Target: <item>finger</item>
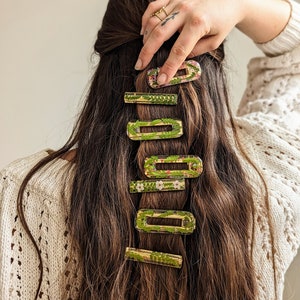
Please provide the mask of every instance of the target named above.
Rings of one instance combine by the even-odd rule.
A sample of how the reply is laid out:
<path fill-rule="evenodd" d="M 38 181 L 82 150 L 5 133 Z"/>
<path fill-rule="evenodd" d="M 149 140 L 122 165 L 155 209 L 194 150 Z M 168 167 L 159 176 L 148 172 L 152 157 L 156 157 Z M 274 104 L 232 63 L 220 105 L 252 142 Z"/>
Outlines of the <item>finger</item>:
<path fill-rule="evenodd" d="M 141 70 L 145 68 L 149 63 L 155 54 L 165 41 L 172 37 L 177 30 L 182 27 L 184 20 L 184 16 L 179 14 L 178 10 L 177 12 L 173 13 L 160 24 L 153 29 L 148 39 L 141 50 L 140 54 L 135 67 L 137 70 Z"/>
<path fill-rule="evenodd" d="M 142 22 L 141 35 L 143 35 L 144 34 L 147 23 L 154 13 L 158 11 L 163 7 L 165 7 L 169 4 L 170 0 L 158 0 L 150 2 L 147 8 L 142 17 Z M 157 17 L 158 21 L 160 20 Z"/>
<path fill-rule="evenodd" d="M 144 28 L 144 31 L 143 42 L 146 43 L 154 28 L 157 26 L 161 25 L 174 11 L 175 7 L 176 7 L 174 2 L 173 1 L 171 5 L 171 2 L 168 6 L 164 7 L 163 8 L 159 14 L 152 14 L 148 20 Z"/>
<path fill-rule="evenodd" d="M 209 52 L 210 52 L 216 49 L 220 46 L 223 41 L 225 37 L 223 38 L 220 36 L 216 35 L 212 35 L 212 36 L 203 37 L 203 38 L 199 40 L 191 52 L 188 56 L 188 58 L 192 58 L 203 54 Z"/>
<path fill-rule="evenodd" d="M 146 24 L 145 28 L 143 28 L 143 43 L 145 44 L 151 35 L 154 28 L 155 28 L 160 25 L 163 19 L 161 17 L 161 19 L 155 16 L 151 16 L 148 20 Z"/>
<path fill-rule="evenodd" d="M 158 76 L 158 84 L 164 84 L 170 81 L 177 71 L 182 64 L 190 54 L 201 38 L 207 35 L 210 31 L 210 27 L 206 21 L 195 16 L 190 18 L 190 21 L 186 23 L 171 50 L 168 58 L 160 70 L 160 74 Z"/>

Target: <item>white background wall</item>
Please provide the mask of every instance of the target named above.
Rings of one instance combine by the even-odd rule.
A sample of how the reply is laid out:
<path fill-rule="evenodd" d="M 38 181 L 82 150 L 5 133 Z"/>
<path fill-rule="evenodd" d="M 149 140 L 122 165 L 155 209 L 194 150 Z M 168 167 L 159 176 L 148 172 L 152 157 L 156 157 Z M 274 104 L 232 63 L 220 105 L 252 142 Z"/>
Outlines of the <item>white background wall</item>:
<path fill-rule="evenodd" d="M 69 135 L 80 104 L 84 98 L 95 63 L 92 58 L 92 47 L 108 0 L 53 0 L 49 1 L 41 0 L 0 0 L 0 169 L 13 160 L 33 153 L 46 148 L 55 148 L 61 145 Z M 251 42 L 237 31 L 233 31 L 228 40 L 228 49 L 227 54 L 230 58 L 228 63 L 229 79 L 233 104 L 235 108 L 245 86 L 246 74 L 246 65 L 250 57 L 261 54 Z M 291 267 L 286 282 L 285 300 L 300 300 L 300 254 L 297 258 Z"/>

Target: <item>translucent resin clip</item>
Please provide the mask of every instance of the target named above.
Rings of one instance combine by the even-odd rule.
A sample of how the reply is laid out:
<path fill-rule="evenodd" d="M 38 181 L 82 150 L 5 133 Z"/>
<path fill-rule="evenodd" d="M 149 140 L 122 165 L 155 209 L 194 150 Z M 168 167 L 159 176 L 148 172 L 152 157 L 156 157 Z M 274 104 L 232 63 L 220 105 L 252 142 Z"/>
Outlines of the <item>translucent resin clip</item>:
<path fill-rule="evenodd" d="M 147 72 L 148 78 L 148 83 L 151 88 L 156 89 L 168 86 L 180 84 L 196 80 L 201 76 L 201 69 L 200 65 L 197 61 L 191 60 L 187 61 L 185 61 L 178 70 L 177 74 L 171 79 L 169 83 L 163 85 L 159 85 L 157 81 L 157 78 L 159 74 L 160 68 L 158 68 L 152 69 Z"/>
<path fill-rule="evenodd" d="M 125 253 L 125 258 L 129 260 L 132 260 L 138 262 L 147 263 L 164 266 L 167 267 L 177 268 L 181 268 L 182 266 L 182 256 L 168 253 L 159 252 L 141 249 L 139 249 L 127 247 Z"/>
<path fill-rule="evenodd" d="M 129 122 L 127 126 L 127 134 L 130 139 L 135 141 L 140 140 L 140 141 L 144 140 L 153 140 L 168 139 L 172 139 L 177 138 L 183 135 L 183 130 L 182 121 L 168 118 L 161 119 L 157 119 L 150 121 L 143 121 Z M 148 127 L 148 128 L 152 127 L 157 129 L 161 128 L 170 127 L 171 130 L 167 130 L 147 132 L 141 132 L 141 127 Z"/>
<path fill-rule="evenodd" d="M 195 229 L 196 225 L 196 221 L 194 216 L 191 212 L 185 211 L 166 210 L 150 209 L 141 209 L 137 211 L 136 222 L 136 229 L 148 233 L 154 233 L 177 234 L 192 234 Z M 180 222 L 180 225 L 165 225 L 167 220 L 176 220 Z M 164 220 L 163 225 L 159 224 L 160 220 Z"/>
<path fill-rule="evenodd" d="M 200 176 L 203 170 L 202 161 L 198 156 L 190 155 L 174 155 L 170 156 L 152 156 L 145 159 L 144 164 L 144 169 L 145 175 L 149 178 L 157 178 L 155 179 L 164 178 L 195 178 Z M 179 167 L 176 169 L 176 165 Z M 172 168 L 169 167 L 172 165 Z"/>
<path fill-rule="evenodd" d="M 177 103 L 178 96 L 175 94 L 160 94 L 146 93 L 130 92 L 126 92 L 124 96 L 124 102 L 134 104 L 134 103 L 138 104 L 161 105 L 176 105 Z"/>
<path fill-rule="evenodd" d="M 130 193 L 137 193 L 156 192 L 161 192 L 180 191 L 185 190 L 185 180 L 183 179 L 162 179 L 158 180 L 149 180 L 131 181 L 130 186 Z"/>

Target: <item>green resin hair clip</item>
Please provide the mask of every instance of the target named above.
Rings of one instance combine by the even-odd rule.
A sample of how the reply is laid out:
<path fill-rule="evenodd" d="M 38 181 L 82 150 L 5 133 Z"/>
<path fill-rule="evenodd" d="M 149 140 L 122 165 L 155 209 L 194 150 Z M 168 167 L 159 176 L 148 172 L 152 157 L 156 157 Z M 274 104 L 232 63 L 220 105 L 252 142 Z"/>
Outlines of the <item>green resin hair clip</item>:
<path fill-rule="evenodd" d="M 134 104 L 134 103 L 139 104 L 147 104 L 152 105 L 150 104 L 157 105 L 176 105 L 177 103 L 178 96 L 175 94 L 160 94 L 146 93 L 130 92 L 126 92 L 124 96 L 124 102 Z"/>
<path fill-rule="evenodd" d="M 141 141 L 167 139 L 172 139 L 177 138 L 183 135 L 183 128 L 182 121 L 174 119 L 168 118 L 161 119 L 157 119 L 150 121 L 142 121 L 138 120 L 135 122 L 129 122 L 127 126 L 127 134 L 130 139 L 136 141 Z M 170 126 L 171 130 L 164 131 L 146 132 L 141 132 L 141 127 L 156 127 L 158 128 L 164 126 Z"/>
<path fill-rule="evenodd" d="M 162 85 L 158 84 L 157 79 L 157 78 L 159 74 L 160 68 L 158 68 L 152 69 L 147 72 L 148 78 L 148 83 L 151 88 L 156 89 L 168 86 L 180 84 L 196 80 L 201 77 L 201 69 L 200 65 L 197 61 L 193 60 L 188 60 L 190 61 L 185 61 L 178 70 L 179 71 L 183 72 L 183 75 L 175 75 L 169 82 L 169 83 Z"/>
<path fill-rule="evenodd" d="M 185 211 L 166 210 L 152 209 L 141 209 L 137 211 L 136 222 L 136 229 L 148 233 L 154 233 L 177 234 L 192 234 L 195 229 L 196 225 L 196 221 L 194 216 L 191 212 Z M 158 219 L 178 220 L 182 223 L 180 226 L 168 225 L 153 224 L 149 224 L 150 219 L 154 219 L 158 223 Z"/>
<path fill-rule="evenodd" d="M 202 161 L 198 156 L 190 155 L 174 155 L 170 156 L 152 156 L 145 159 L 144 165 L 144 169 L 145 175 L 149 178 L 154 178 L 158 179 L 163 178 L 196 178 L 200 176 L 203 170 Z M 183 169 L 171 169 L 167 170 L 163 169 L 159 169 L 159 164 L 163 165 L 172 164 L 174 165 L 178 164 L 187 167 Z"/>
<path fill-rule="evenodd" d="M 158 180 L 151 180 L 131 181 L 130 184 L 130 193 L 137 193 L 156 192 L 161 192 L 180 191 L 185 190 L 185 180 L 183 179 L 162 179 Z"/>
<path fill-rule="evenodd" d="M 139 249 L 127 247 L 125 253 L 125 258 L 129 260 L 132 260 L 138 262 L 147 263 L 164 266 L 167 267 L 177 268 L 181 268 L 182 266 L 182 256 L 168 253 L 159 252 L 141 249 Z"/>

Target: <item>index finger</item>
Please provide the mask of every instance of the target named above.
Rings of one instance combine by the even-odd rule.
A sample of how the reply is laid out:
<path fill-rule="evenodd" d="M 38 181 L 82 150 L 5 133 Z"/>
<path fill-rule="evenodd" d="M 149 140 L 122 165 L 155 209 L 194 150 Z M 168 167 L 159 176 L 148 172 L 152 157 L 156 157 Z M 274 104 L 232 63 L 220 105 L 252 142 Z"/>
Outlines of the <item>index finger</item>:
<path fill-rule="evenodd" d="M 176 73 L 182 64 L 190 54 L 199 40 L 207 34 L 209 30 L 199 18 L 195 16 L 194 20 L 193 18 L 187 23 L 186 23 L 171 50 L 169 56 L 164 64 L 160 69 L 160 72 L 157 79 L 158 83 L 162 85 L 168 83 Z"/>
<path fill-rule="evenodd" d="M 179 15 L 179 11 L 177 11 L 172 13 L 164 20 L 160 23 L 152 30 L 147 39 L 140 53 L 135 67 L 137 70 L 141 70 L 145 68 L 149 63 L 155 54 L 163 44 L 167 40 L 172 37 L 177 30 L 182 26 L 184 19 L 183 15 Z M 172 25 L 168 22 L 173 19 Z"/>

